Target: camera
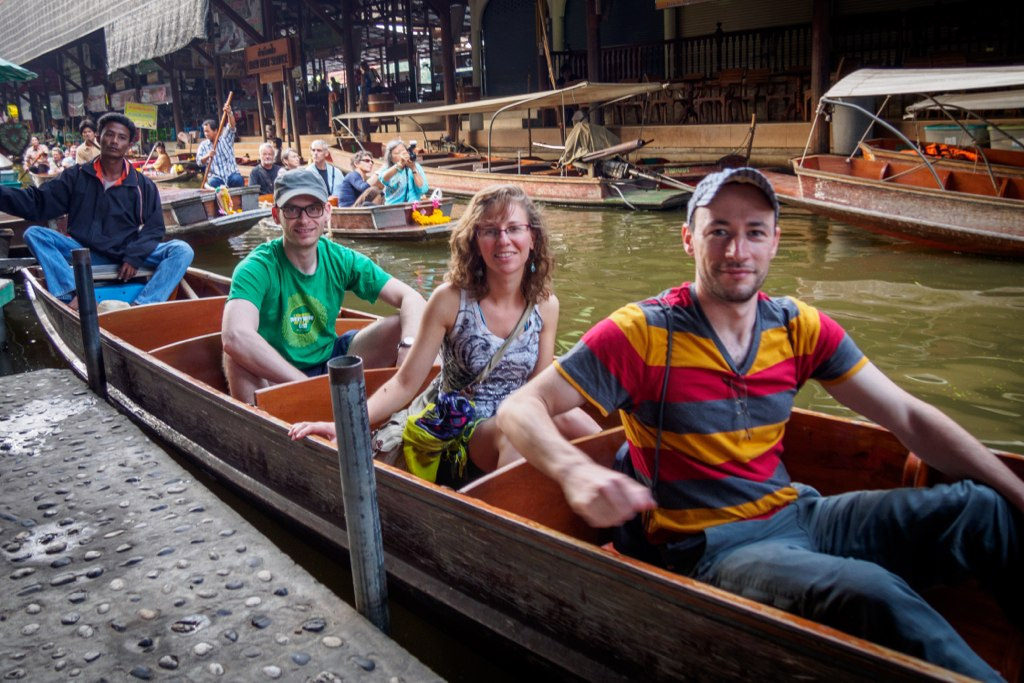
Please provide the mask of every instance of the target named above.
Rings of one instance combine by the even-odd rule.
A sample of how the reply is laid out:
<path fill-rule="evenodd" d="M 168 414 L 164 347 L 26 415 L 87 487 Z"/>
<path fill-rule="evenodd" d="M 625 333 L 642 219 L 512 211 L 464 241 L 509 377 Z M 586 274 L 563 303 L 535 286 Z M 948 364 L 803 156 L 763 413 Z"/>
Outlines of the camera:
<path fill-rule="evenodd" d="M 417 141 L 413 140 L 408 144 L 407 148 L 409 155 L 409 159 L 414 162 L 418 161 L 416 151 Z"/>

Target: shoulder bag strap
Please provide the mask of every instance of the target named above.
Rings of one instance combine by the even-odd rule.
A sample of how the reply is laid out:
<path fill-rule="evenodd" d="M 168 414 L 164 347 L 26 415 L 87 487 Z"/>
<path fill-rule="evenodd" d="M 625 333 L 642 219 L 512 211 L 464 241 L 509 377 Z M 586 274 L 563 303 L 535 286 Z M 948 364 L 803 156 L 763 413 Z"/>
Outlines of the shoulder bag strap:
<path fill-rule="evenodd" d="M 528 302 L 514 329 L 495 352 L 489 361 L 472 382 L 463 389 L 468 388 L 483 381 L 500 362 L 509 346 L 523 331 L 529 318 L 532 313 L 534 306 Z"/>

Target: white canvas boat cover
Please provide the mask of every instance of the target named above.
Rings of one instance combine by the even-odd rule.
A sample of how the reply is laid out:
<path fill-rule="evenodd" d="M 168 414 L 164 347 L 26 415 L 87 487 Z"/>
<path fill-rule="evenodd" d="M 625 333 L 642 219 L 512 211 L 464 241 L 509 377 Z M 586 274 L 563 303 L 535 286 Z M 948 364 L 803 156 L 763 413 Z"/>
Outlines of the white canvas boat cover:
<path fill-rule="evenodd" d="M 928 99 L 911 105 L 906 108 L 907 113 L 911 114 L 928 110 L 941 109 L 939 105 L 974 111 L 982 111 L 1024 108 L 1024 89 L 1002 91 L 974 93 L 948 94 L 936 96 L 934 100 Z"/>
<path fill-rule="evenodd" d="M 71 43 L 98 29 L 105 29 L 109 71 L 156 56 L 163 56 L 183 47 L 195 38 L 205 39 L 208 0 L 90 0 L 84 4 L 79 0 L 3 0 L 3 21 L 0 25 L 0 57 L 21 64 Z"/>
<path fill-rule="evenodd" d="M 492 113 L 501 109 L 518 110 L 580 105 L 602 102 L 655 92 L 664 88 L 666 84 L 658 83 L 617 84 L 607 83 L 592 83 L 584 81 L 565 88 L 463 103 L 384 112 L 356 112 L 341 114 L 334 118 L 341 120 L 392 117 L 440 116 L 482 113 Z"/>
<path fill-rule="evenodd" d="M 1007 66 L 918 69 L 861 69 L 843 78 L 825 93 L 825 97 L 836 98 L 862 96 L 878 96 L 908 94 L 941 93 L 971 90 L 990 90 L 1024 85 L 1024 65 Z"/>

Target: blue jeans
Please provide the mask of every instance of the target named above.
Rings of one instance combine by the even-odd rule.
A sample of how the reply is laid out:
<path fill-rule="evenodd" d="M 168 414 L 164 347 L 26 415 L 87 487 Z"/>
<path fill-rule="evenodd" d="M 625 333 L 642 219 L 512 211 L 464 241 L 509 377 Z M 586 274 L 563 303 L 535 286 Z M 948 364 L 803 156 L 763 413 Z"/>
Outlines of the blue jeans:
<path fill-rule="evenodd" d="M 930 488 L 863 491 L 822 498 L 814 489 L 799 484 L 800 498 L 769 519 L 734 522 L 705 530 L 705 551 L 691 573 L 691 577 L 982 680 L 1000 680 L 1000 676 L 973 652 L 949 624 L 915 592 L 934 585 L 952 583 L 971 576 L 995 592 L 1006 612 L 1018 620 L 1024 608 L 1019 587 L 1022 565 L 1021 516 L 993 489 L 967 481 Z"/>
<path fill-rule="evenodd" d="M 43 270 L 46 280 L 47 289 L 56 297 L 66 302 L 71 300 L 75 292 L 74 274 L 70 263 L 71 251 L 84 246 L 72 237 L 44 227 L 32 226 L 25 231 L 24 239 Z M 153 276 L 131 303 L 135 305 L 166 301 L 174 291 L 192 261 L 194 252 L 188 244 L 179 239 L 160 243 L 144 261 L 143 266 L 155 268 Z M 120 263 L 91 250 L 90 254 L 92 265 L 114 264 L 120 267 Z"/>
<path fill-rule="evenodd" d="M 308 377 L 316 377 L 327 373 L 327 362 L 334 358 L 346 355 L 350 346 L 352 341 L 358 332 L 357 330 L 348 330 L 336 339 L 330 357 L 325 361 L 316 365 L 305 368 L 300 370 Z"/>
<path fill-rule="evenodd" d="M 242 175 L 237 172 L 233 172 L 228 177 L 226 183 L 229 188 L 238 187 L 243 187 L 245 183 Z M 213 188 L 217 188 L 225 184 L 225 180 L 219 176 L 211 175 L 207 179 L 207 185 Z"/>

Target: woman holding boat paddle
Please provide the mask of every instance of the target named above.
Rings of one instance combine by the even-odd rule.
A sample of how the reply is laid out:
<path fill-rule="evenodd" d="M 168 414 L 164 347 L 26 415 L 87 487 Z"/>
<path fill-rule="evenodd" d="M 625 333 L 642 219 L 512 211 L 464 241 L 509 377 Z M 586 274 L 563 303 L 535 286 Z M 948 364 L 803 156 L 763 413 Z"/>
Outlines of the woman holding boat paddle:
<path fill-rule="evenodd" d="M 456 487 L 475 477 L 520 458 L 491 419 L 501 401 L 552 362 L 559 309 L 558 301 L 551 289 L 552 258 L 543 216 L 520 188 L 510 185 L 494 185 L 475 194 L 450 238 L 451 256 L 445 281 L 429 298 L 416 339 L 402 339 L 402 345 L 412 345 L 407 358 L 395 375 L 368 399 L 369 424 L 379 424 L 414 399 L 440 352 L 443 361 L 436 403 L 448 410 L 449 424 L 442 426 L 429 410 L 418 419 L 414 412 L 404 430 L 406 462 L 412 472 L 431 480 Z M 600 431 L 598 425 L 579 408 L 558 416 L 557 423 L 568 439 Z M 293 440 L 316 434 L 332 439 L 336 437 L 334 422 L 299 422 L 289 430 Z M 424 429 L 451 443 L 441 464 L 424 455 L 421 441 L 431 439 Z"/>

